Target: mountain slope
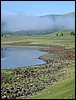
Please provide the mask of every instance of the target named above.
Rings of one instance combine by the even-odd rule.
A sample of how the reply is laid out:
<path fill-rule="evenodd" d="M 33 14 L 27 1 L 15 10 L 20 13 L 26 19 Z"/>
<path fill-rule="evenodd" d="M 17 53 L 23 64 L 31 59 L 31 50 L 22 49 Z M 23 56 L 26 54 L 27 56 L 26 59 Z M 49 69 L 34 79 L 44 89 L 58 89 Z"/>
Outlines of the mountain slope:
<path fill-rule="evenodd" d="M 2 18 L 1 23 L 1 27 L 2 31 L 6 31 L 5 32 L 7 31 L 17 33 L 17 34 L 19 33 L 23 34 L 21 33 L 28 34 L 37 34 L 53 32 L 61 30 L 75 30 L 75 12 L 71 12 L 73 13 L 62 14 L 64 15 L 57 15 L 59 14 L 55 15 L 56 14 L 49 15 L 51 14 L 47 15 L 34 17 L 20 16 L 10 16 L 7 18 Z M 4 19 L 6 20 L 3 20 Z"/>

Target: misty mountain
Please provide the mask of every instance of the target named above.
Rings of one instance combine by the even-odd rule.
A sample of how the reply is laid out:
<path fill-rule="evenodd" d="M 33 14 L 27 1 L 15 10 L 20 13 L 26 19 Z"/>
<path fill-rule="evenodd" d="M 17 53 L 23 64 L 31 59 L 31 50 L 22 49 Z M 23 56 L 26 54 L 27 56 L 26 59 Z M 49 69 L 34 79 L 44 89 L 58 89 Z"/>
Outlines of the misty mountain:
<path fill-rule="evenodd" d="M 38 34 L 42 33 L 43 34 L 57 31 L 62 30 L 75 30 L 75 12 L 73 12 L 69 13 L 60 15 L 52 14 L 41 16 L 32 16 L 18 15 L 20 14 L 16 15 L 12 16 L 13 15 L 9 16 L 1 16 L 1 31 L 7 33 L 5 32 L 9 33 L 12 32 L 10 33 L 19 34 Z"/>

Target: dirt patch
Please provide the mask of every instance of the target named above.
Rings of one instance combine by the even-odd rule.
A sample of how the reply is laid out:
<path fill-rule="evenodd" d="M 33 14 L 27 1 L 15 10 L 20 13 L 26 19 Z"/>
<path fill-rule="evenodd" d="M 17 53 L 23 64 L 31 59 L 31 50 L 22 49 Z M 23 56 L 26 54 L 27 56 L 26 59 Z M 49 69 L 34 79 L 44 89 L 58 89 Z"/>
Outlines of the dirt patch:
<path fill-rule="evenodd" d="M 75 51 L 71 49 L 65 49 L 64 47 L 56 46 L 52 46 L 48 48 L 41 48 L 40 50 L 45 52 L 49 52 L 50 53 L 39 57 L 39 59 L 42 59 L 48 63 L 53 62 L 59 62 L 61 60 L 67 60 L 65 59 L 70 60 L 74 60 L 75 58 Z M 52 55 L 51 54 L 56 56 L 54 57 L 55 56 L 50 56 Z"/>
<path fill-rule="evenodd" d="M 13 43 L 4 43 L 1 45 L 7 45 L 18 46 L 26 46 L 30 44 L 32 42 L 17 42 Z"/>
<path fill-rule="evenodd" d="M 16 42 L 14 43 L 3 43 L 0 45 L 7 45 L 10 46 L 8 45 L 13 46 L 45 46 L 42 44 L 38 44 L 30 42 Z M 47 45 L 46 44 L 46 46 L 47 46 Z"/>

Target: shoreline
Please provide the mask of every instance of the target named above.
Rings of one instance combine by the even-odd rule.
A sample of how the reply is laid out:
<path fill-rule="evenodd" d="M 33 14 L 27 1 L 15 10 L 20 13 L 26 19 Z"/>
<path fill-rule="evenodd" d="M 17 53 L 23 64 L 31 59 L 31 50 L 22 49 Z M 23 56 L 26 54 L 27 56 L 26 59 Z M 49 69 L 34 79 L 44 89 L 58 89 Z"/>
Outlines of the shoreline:
<path fill-rule="evenodd" d="M 45 63 L 44 64 L 31 65 L 29 66 L 30 67 L 30 66 L 40 66 L 40 65 L 46 65 L 46 64 L 53 63 L 53 62 L 59 62 L 60 60 L 64 60 L 64 59 L 71 59 L 74 58 L 74 53 L 75 53 L 75 51 L 71 51 L 71 49 L 65 49 L 65 47 L 62 47 L 62 46 L 55 46 L 55 45 L 53 45 L 48 47 L 48 46 L 47 47 L 45 46 L 44 48 L 43 46 L 38 46 L 36 45 L 36 46 L 33 46 L 31 45 L 31 47 L 30 46 L 20 46 L 25 48 L 34 48 L 34 49 L 37 49 L 44 52 L 47 52 L 48 54 L 45 54 L 40 56 L 37 59 L 39 59 L 45 61 Z M 52 56 L 51 55 L 59 55 L 62 54 L 61 58 L 60 59 L 57 59 L 55 57 L 52 59 Z M 1 70 L 8 70 L 8 69 L 1 69 Z M 14 47 L 20 47 L 19 45 Z M 22 66 L 22 67 L 28 67 L 28 66 Z M 21 68 L 21 67 L 17 67 L 17 68 Z M 14 45 L 11 45 L 11 46 L 14 46 Z M 7 47 L 7 44 L 6 47 Z M 12 69 L 12 68 L 9 68 Z M 57 53 L 59 53 L 57 54 Z M 71 54 L 71 53 L 73 53 Z M 47 56 L 49 56 L 47 57 Z M 59 58 L 57 57 L 57 58 Z M 2 45 L 1 45 L 2 46 Z M 9 47 L 10 48 L 10 47 Z M 63 53 L 63 54 L 62 53 Z M 56 60 L 55 60 L 56 59 Z M 59 60 L 59 61 L 58 60 Z"/>
<path fill-rule="evenodd" d="M 46 36 L 32 37 L 30 39 L 30 36 L 26 37 L 17 37 L 13 36 L 6 38 L 2 38 L 1 47 L 21 47 L 26 48 L 24 47 L 33 48 L 46 52 L 48 52 L 48 54 L 45 54 L 38 57 L 38 59 L 44 60 L 46 63 L 47 64 L 43 64 L 31 66 L 22 66 L 18 68 L 9 69 L 3 70 L 1 70 L 1 98 L 4 99 L 28 99 L 33 98 L 31 99 L 42 98 L 46 98 L 55 99 L 59 98 L 66 99 L 64 98 L 70 99 L 75 98 L 75 37 L 70 35 L 71 31 L 62 31 L 58 32 L 58 36 L 57 37 L 55 32 L 55 34 L 44 35 Z M 59 35 L 63 32 L 63 37 Z M 50 93 L 52 94 L 49 94 Z"/>
<path fill-rule="evenodd" d="M 16 68 L 6 69 L 1 69 L 1 88 L 2 94 L 1 98 L 4 99 L 28 99 L 32 96 L 37 94 L 38 93 L 39 93 L 44 90 L 49 88 L 54 87 L 54 86 L 56 83 L 64 81 L 65 82 L 68 78 L 69 80 L 73 78 L 74 81 L 74 72 L 75 68 L 74 70 L 75 63 L 74 65 L 75 61 L 75 51 L 74 51 L 70 49 L 65 49 L 65 47 L 59 46 L 52 46 L 50 47 L 38 47 L 39 50 L 46 52 L 47 52 L 49 53 L 38 57 L 38 59 L 44 60 L 47 63 L 45 64 L 41 64 L 37 65 L 20 67 Z M 70 73 L 70 70 L 72 74 L 68 74 Z M 11 93 L 12 90 L 12 95 Z"/>
<path fill-rule="evenodd" d="M 36 44 L 36 45 L 32 45 L 30 46 L 30 45 L 25 45 L 25 46 L 22 45 L 20 44 L 21 46 L 18 45 L 12 45 L 10 44 L 10 46 L 9 45 L 7 45 L 8 43 L 6 45 L 3 46 L 11 48 L 10 47 L 23 47 L 23 48 L 34 48 L 44 52 L 47 52 L 48 54 L 45 54 L 38 57 L 37 59 L 39 59 L 45 61 L 46 63 L 44 64 L 31 65 L 29 66 L 30 67 L 30 66 L 40 66 L 40 65 L 45 65 L 45 64 L 53 63 L 53 62 L 57 62 L 57 61 L 55 61 L 55 59 L 54 60 L 52 59 L 51 54 L 57 54 L 57 53 L 61 53 L 61 54 L 64 53 L 63 55 L 64 55 L 64 58 L 61 59 L 64 59 L 66 55 L 67 57 L 66 59 L 68 58 L 68 59 L 71 59 L 73 57 L 69 58 L 71 56 L 71 53 L 69 53 L 69 55 L 66 54 L 72 49 L 65 49 L 65 47 L 62 46 L 57 46 L 57 45 L 48 46 L 47 47 L 46 46 L 44 47 L 44 46 L 40 46 Z M 49 57 L 46 57 L 46 56 L 50 55 Z M 1 48 L 3 45 L 1 45 Z M 75 51 L 74 52 L 72 52 L 74 54 Z M 28 67 L 28 66 L 25 66 L 25 67 Z M 20 67 L 17 67 L 17 68 L 20 68 Z M 51 56 L 51 59 L 50 59 Z M 46 59 L 47 58 L 47 59 Z M 57 59 L 56 59 L 57 60 Z M 58 61 L 59 62 L 59 61 Z M 11 69 L 11 68 L 10 69 Z M 3 69 L 2 70 L 3 70 Z"/>

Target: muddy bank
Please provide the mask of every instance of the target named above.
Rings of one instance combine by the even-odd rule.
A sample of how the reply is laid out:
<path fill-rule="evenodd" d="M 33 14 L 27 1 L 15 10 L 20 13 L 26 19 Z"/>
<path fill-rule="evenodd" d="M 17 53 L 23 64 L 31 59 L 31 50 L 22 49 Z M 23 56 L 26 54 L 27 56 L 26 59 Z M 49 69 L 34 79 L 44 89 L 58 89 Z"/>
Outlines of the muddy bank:
<path fill-rule="evenodd" d="M 7 46 L 46 46 L 48 45 L 42 44 L 38 44 L 30 42 L 15 42 L 13 43 L 3 43 L 0 45 Z"/>
<path fill-rule="evenodd" d="M 59 62 L 61 60 L 67 60 L 65 59 L 71 60 L 75 60 L 75 51 L 72 49 L 65 49 L 64 47 L 57 46 L 53 46 L 46 48 L 42 48 L 39 50 L 50 53 L 39 57 L 39 59 L 41 59 L 47 62 L 48 63 Z"/>
<path fill-rule="evenodd" d="M 45 56 L 40 56 L 38 59 L 41 59 L 47 62 L 47 63 L 49 63 L 54 60 L 51 59 L 52 57 L 51 57 L 51 54 L 53 54 L 53 53 L 57 55 L 61 55 L 58 57 L 59 59 L 69 59 L 70 60 L 70 59 L 75 59 L 75 50 L 74 49 L 66 49 L 64 47 L 61 46 L 57 46 L 55 45 L 55 46 L 48 46 L 48 45 L 43 45 L 43 44 L 36 44 L 35 43 L 33 44 L 32 42 L 15 42 L 15 43 L 3 43 L 1 44 L 2 46 L 34 46 L 35 47 L 36 46 L 36 47 L 39 47 L 41 51 L 48 52 L 49 54 L 45 55 Z M 45 46 L 44 48 L 43 46 Z M 50 57 L 49 56 L 50 55 Z M 42 48 L 43 47 L 43 48 Z M 48 56 L 48 57 L 47 56 Z M 51 57 L 51 58 L 50 57 Z M 57 60 L 57 59 L 56 59 Z"/>

